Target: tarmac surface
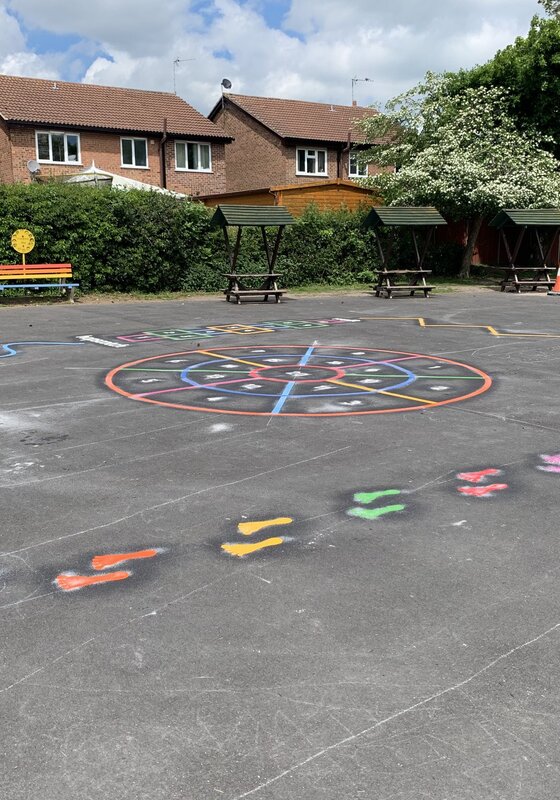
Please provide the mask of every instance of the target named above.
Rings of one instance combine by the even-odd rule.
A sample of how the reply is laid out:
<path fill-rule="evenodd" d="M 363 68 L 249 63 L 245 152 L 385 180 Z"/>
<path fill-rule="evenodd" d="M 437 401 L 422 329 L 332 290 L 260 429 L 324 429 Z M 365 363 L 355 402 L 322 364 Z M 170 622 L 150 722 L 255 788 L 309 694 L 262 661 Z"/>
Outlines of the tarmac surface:
<path fill-rule="evenodd" d="M 57 304 L 0 308 L 0 611 L 0 797 L 12 800 L 239 800 L 556 800 L 560 795 L 560 613 L 559 602 L 560 536 L 560 297 L 490 292 L 383 300 L 362 294 L 287 298 L 283 303 L 229 305 L 221 299 L 105 305 Z"/>

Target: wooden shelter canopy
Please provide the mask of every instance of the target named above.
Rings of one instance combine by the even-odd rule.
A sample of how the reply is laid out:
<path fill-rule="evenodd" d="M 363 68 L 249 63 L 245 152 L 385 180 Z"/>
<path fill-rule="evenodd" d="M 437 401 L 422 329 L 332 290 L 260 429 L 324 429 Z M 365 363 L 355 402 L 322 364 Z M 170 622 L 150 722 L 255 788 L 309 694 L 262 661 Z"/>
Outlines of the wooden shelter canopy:
<path fill-rule="evenodd" d="M 446 221 L 434 207 L 376 207 L 371 210 L 364 221 L 365 227 L 432 227 L 436 226 L 447 225 Z"/>
<path fill-rule="evenodd" d="M 241 296 L 262 295 L 267 302 L 269 296 L 274 296 L 277 303 L 284 290 L 278 290 L 277 280 L 280 276 L 275 270 L 280 242 L 285 226 L 293 224 L 295 220 L 287 210 L 282 206 L 219 205 L 210 223 L 222 227 L 229 263 L 229 272 L 225 274 L 228 280 L 228 286 L 224 292 L 228 301 L 233 296 L 239 304 Z M 268 272 L 238 273 L 237 266 L 243 228 L 258 227 L 261 231 Z M 233 248 L 227 231 L 229 227 L 237 227 L 237 234 Z M 266 231 L 269 227 L 276 227 L 277 231 L 272 246 Z M 252 285 L 256 279 L 260 282 L 258 286 Z M 244 282 L 248 279 L 249 283 Z"/>
<path fill-rule="evenodd" d="M 224 228 L 229 226 L 242 227 L 263 227 L 282 226 L 293 224 L 295 220 L 285 208 L 280 206 L 226 205 L 219 205 L 211 220 L 212 225 Z"/>
<path fill-rule="evenodd" d="M 489 224 L 492 227 L 500 228 L 507 227 L 560 227 L 560 209 L 545 208 L 543 209 L 505 209 L 500 211 Z"/>

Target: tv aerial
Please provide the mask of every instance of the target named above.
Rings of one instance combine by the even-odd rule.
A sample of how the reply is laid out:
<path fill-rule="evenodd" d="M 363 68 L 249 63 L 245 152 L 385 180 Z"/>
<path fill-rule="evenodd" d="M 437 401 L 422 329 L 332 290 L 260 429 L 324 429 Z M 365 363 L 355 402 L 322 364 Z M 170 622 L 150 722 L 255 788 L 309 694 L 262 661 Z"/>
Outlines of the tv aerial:
<path fill-rule="evenodd" d="M 193 58 L 183 59 L 178 57 L 173 60 L 173 91 L 176 95 L 176 74 L 177 66 L 182 63 L 197 60 Z"/>

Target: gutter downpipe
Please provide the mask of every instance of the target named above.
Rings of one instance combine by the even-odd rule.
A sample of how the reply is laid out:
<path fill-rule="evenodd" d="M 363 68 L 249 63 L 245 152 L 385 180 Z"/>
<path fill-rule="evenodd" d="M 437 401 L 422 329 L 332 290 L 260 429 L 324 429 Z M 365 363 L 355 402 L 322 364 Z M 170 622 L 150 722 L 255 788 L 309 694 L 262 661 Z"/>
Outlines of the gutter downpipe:
<path fill-rule="evenodd" d="M 165 144 L 168 138 L 167 133 L 167 124 L 168 120 L 167 117 L 163 119 L 163 134 L 159 144 L 160 156 L 160 187 L 166 189 L 167 187 L 166 171 L 165 154 Z"/>

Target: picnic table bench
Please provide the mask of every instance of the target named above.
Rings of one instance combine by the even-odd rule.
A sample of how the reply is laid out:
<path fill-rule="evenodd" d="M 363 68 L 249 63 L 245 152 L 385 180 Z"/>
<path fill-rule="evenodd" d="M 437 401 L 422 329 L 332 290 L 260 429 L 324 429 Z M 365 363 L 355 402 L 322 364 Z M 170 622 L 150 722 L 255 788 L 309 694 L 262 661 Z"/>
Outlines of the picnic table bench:
<path fill-rule="evenodd" d="M 411 269 L 409 270 L 389 270 L 381 268 L 377 270 L 377 282 L 374 288 L 376 297 L 380 296 L 382 292 L 386 293 L 387 298 L 391 299 L 394 291 L 404 291 L 409 292 L 410 296 L 414 296 L 415 292 L 423 291 L 425 297 L 429 297 L 429 293 L 435 287 L 426 283 L 426 276 L 431 274 L 433 271 L 424 269 L 416 270 Z"/>
<path fill-rule="evenodd" d="M 366 218 L 364 226 L 373 228 L 381 262 L 381 266 L 373 271 L 377 273 L 376 284 L 372 287 L 376 297 L 383 295 L 391 300 L 395 291 L 403 291 L 412 296 L 417 292 L 423 292 L 425 298 L 430 297 L 429 292 L 436 288 L 426 282 L 426 278 L 432 271 L 424 268 L 425 260 L 437 226 L 448 224 L 434 207 L 378 207 L 372 209 Z M 394 249 L 394 236 L 386 230 L 393 228 L 404 228 L 409 230 L 412 238 L 415 266 L 409 268 L 393 267 L 391 260 Z"/>
<path fill-rule="evenodd" d="M 228 279 L 228 286 L 223 292 L 228 303 L 233 296 L 239 305 L 242 298 L 261 296 L 266 303 L 271 295 L 277 303 L 286 290 L 278 288 L 278 279 L 282 276 L 275 269 L 281 238 L 286 225 L 294 224 L 295 220 L 284 207 L 232 205 L 219 205 L 211 221 L 213 225 L 222 227 L 230 269 L 222 275 Z M 239 272 L 237 266 L 243 227 L 259 227 L 261 230 L 267 267 L 267 272 Z M 238 227 L 234 247 L 231 246 L 228 231 L 229 227 Z M 277 232 L 271 247 L 266 229 L 271 227 L 277 227 Z"/>
<path fill-rule="evenodd" d="M 511 288 L 518 294 L 524 286 L 536 292 L 540 286 L 550 290 L 555 282 L 555 277 L 550 274 L 558 268 L 558 252 L 553 256 L 554 249 L 558 250 L 558 238 L 560 231 L 560 209 L 504 209 L 490 222 L 490 226 L 500 229 L 500 240 L 503 244 L 507 261 L 505 265 L 492 266 L 491 270 L 502 271 L 501 292 Z M 522 248 L 525 243 L 530 249 L 523 254 Z M 523 263 L 523 259 L 527 259 L 527 254 L 532 264 Z"/>
<path fill-rule="evenodd" d="M 555 278 L 551 276 L 552 268 L 548 267 L 529 267 L 491 266 L 489 269 L 502 272 L 501 291 L 505 291 L 509 288 L 513 288 L 517 293 L 521 292 L 522 287 L 531 287 L 531 291 L 536 291 L 540 287 L 552 288 L 555 282 Z M 533 278 L 529 277 L 528 273 L 533 273 Z"/>
<path fill-rule="evenodd" d="M 239 304 L 242 297 L 264 295 L 264 302 L 268 301 L 269 295 L 273 295 L 278 303 L 280 298 L 286 291 L 278 289 L 277 282 L 282 273 L 268 273 L 222 273 L 228 280 L 228 286 L 224 291 L 228 303 L 233 296 Z M 256 280 L 259 285 L 254 286 Z"/>
<path fill-rule="evenodd" d="M 0 265 L 0 292 L 9 289 L 29 289 L 40 290 L 46 288 L 59 288 L 66 294 L 70 302 L 74 302 L 74 291 L 80 284 L 71 280 L 73 276 L 71 264 L 20 264 L 18 265 Z"/>

